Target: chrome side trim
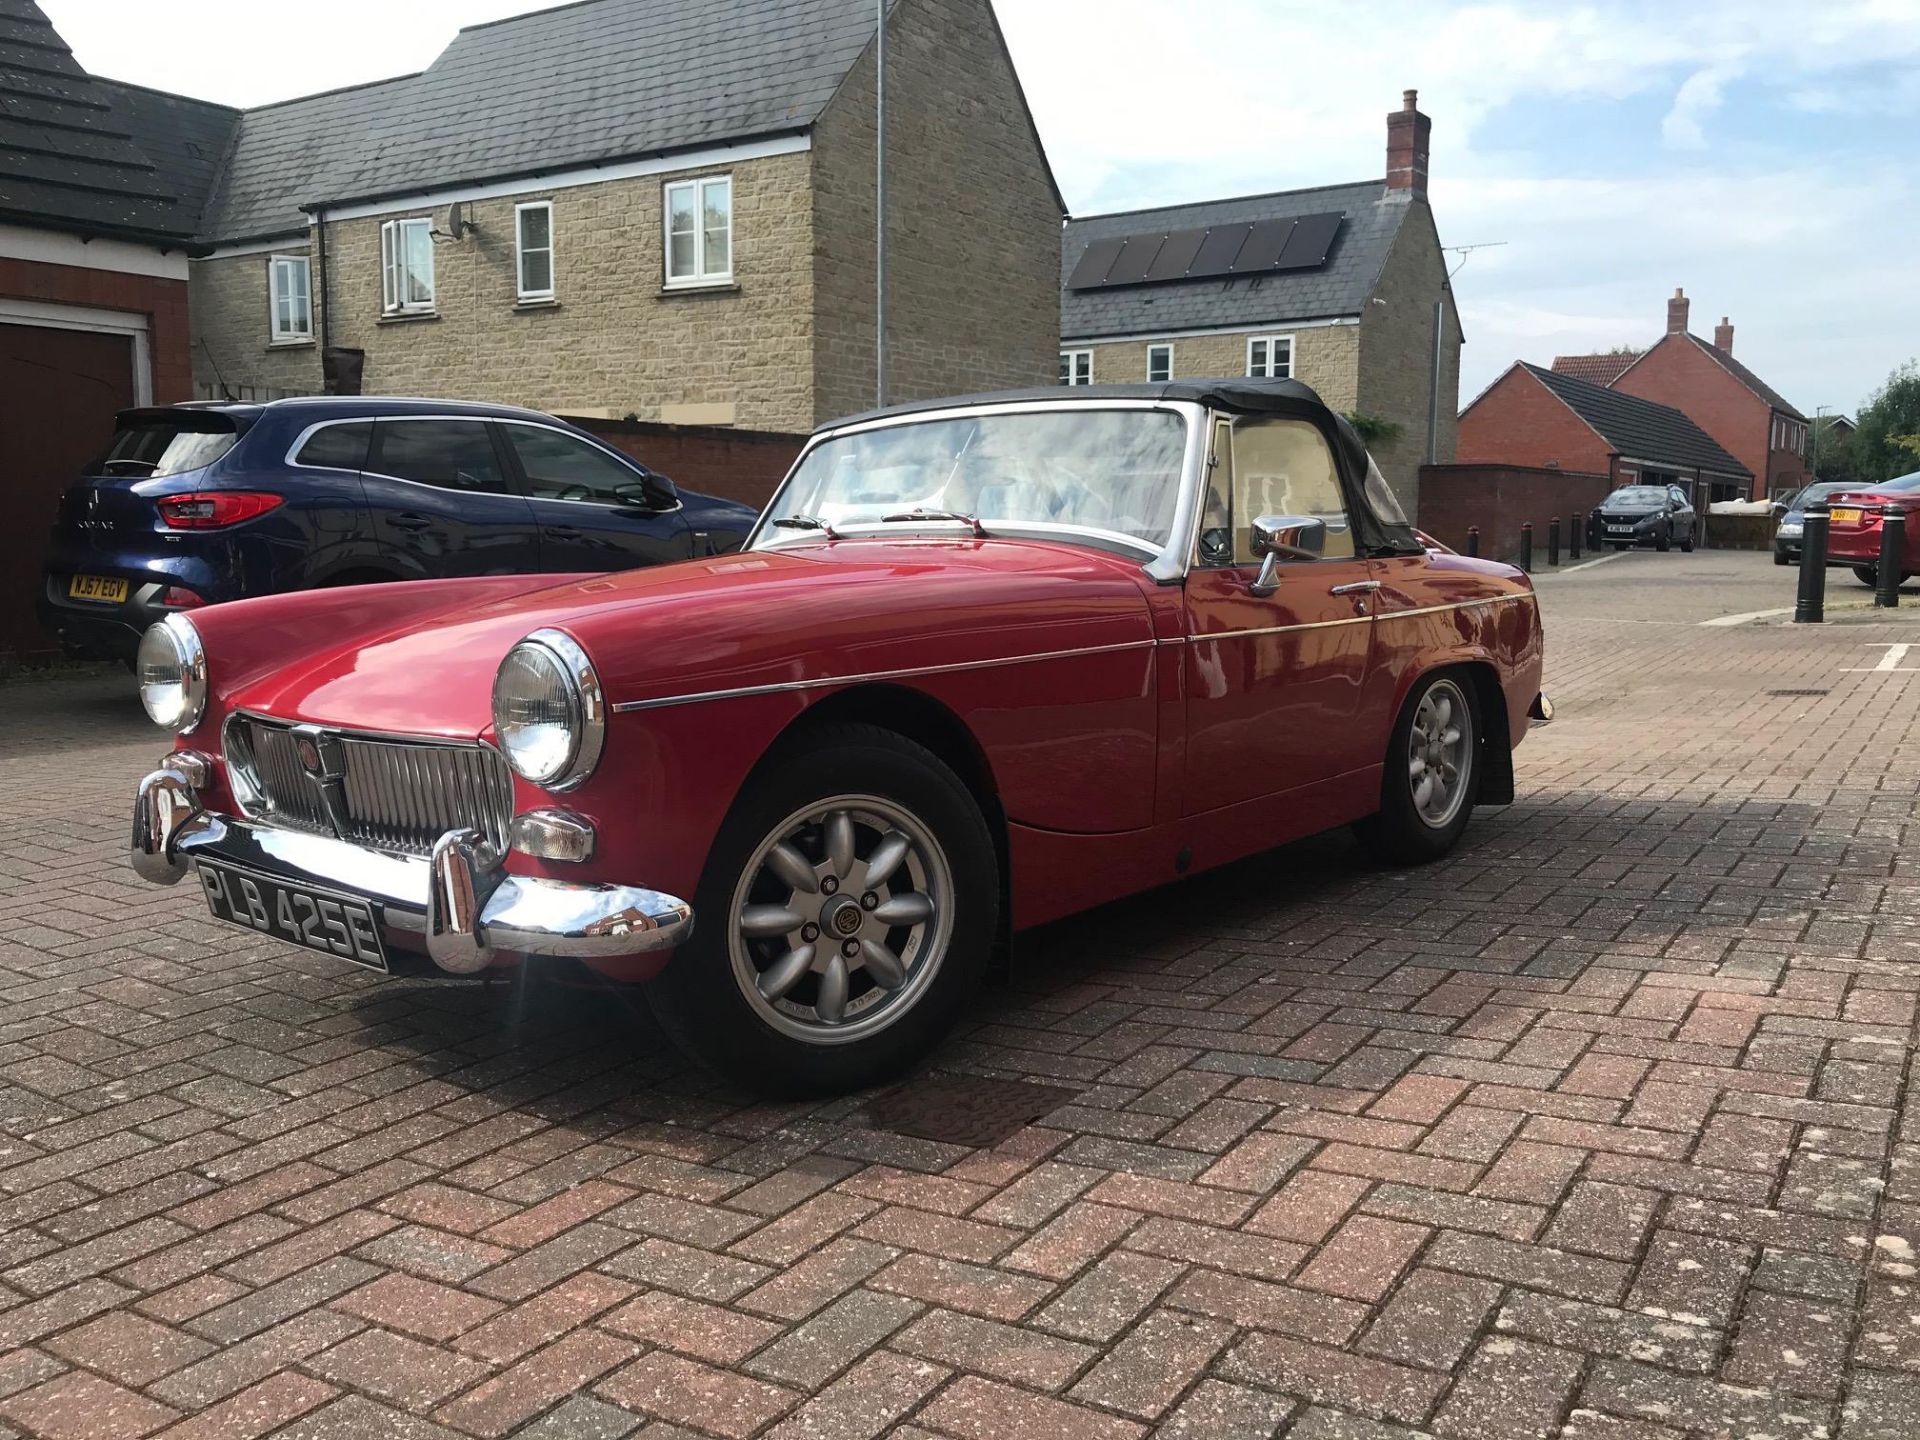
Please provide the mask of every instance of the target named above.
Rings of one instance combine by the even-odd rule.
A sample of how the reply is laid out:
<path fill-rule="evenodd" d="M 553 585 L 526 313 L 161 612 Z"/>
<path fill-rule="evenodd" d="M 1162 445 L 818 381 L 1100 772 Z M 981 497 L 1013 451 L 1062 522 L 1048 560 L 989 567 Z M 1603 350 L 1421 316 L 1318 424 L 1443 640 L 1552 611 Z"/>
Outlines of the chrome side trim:
<path fill-rule="evenodd" d="M 1113 652 L 1152 649 L 1165 642 L 1150 639 L 967 662 L 764 684 L 617 703 L 612 708 L 616 714 L 711 701 L 875 682 L 978 669 L 995 668 Z"/>
<path fill-rule="evenodd" d="M 1187 637 L 1183 640 L 1166 640 L 1161 644 L 1204 643 L 1234 638 L 1288 633 L 1394 620 L 1482 607 L 1521 599 L 1532 600 L 1533 596 L 1525 591 L 1510 594 L 1432 606 L 1419 607 L 1331 620 L 1290 625 L 1218 632 Z"/>

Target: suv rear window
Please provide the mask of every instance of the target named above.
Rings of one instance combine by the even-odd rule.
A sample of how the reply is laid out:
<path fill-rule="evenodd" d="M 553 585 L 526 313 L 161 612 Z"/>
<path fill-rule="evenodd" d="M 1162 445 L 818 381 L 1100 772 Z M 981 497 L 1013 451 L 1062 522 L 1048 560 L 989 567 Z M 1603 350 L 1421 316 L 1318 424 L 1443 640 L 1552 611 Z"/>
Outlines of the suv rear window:
<path fill-rule="evenodd" d="M 295 455 L 294 463 L 304 466 L 354 470 L 361 470 L 365 467 L 373 425 L 370 421 L 327 425 L 315 431 Z"/>
<path fill-rule="evenodd" d="M 100 474 L 145 477 L 171 476 L 204 467 L 223 456 L 237 443 L 238 433 L 230 418 L 216 413 L 184 413 L 178 416 L 144 417 L 124 421 L 95 469 Z"/>

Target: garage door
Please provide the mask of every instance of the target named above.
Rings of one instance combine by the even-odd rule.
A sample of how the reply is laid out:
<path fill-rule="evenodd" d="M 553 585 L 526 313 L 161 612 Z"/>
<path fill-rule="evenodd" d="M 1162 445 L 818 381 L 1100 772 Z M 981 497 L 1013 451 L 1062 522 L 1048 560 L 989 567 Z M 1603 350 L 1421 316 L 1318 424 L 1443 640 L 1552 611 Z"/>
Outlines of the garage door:
<path fill-rule="evenodd" d="M 34 619 L 34 598 L 39 588 L 49 535 L 62 493 L 111 440 L 114 413 L 134 403 L 132 341 L 128 336 L 0 323 L 0 513 L 6 514 L 5 563 L 0 565 L 0 657 L 51 654 L 55 648 Z"/>

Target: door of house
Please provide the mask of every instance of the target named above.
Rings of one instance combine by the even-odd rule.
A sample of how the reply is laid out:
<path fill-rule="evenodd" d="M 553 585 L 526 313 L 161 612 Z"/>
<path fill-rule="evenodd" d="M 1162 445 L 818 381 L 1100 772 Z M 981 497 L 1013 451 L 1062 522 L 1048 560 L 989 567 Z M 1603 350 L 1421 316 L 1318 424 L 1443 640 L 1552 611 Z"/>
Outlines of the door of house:
<path fill-rule="evenodd" d="M 5 563 L 0 565 L 0 658 L 50 655 L 57 648 L 35 619 L 34 601 L 42 582 L 47 546 L 63 492 L 112 439 L 115 412 L 135 404 L 132 340 L 128 336 L 0 323 L 0 503 L 8 517 L 9 543 Z"/>

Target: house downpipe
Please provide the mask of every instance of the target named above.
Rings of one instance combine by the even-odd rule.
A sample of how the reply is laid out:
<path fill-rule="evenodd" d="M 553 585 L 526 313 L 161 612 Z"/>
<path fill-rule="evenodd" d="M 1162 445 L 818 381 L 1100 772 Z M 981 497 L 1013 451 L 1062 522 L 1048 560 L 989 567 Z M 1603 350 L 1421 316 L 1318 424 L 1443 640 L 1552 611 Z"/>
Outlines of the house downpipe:
<path fill-rule="evenodd" d="M 1444 301 L 1436 300 L 1433 305 L 1433 341 L 1430 362 L 1430 390 L 1426 453 L 1426 464 L 1438 464 L 1437 450 L 1438 420 L 1441 397 L 1441 376 L 1444 321 Z"/>
<path fill-rule="evenodd" d="M 327 261 L 325 226 L 326 215 L 324 206 L 316 206 L 312 211 L 316 233 L 315 256 L 319 271 L 318 283 L 316 289 L 320 302 L 320 344 L 323 357 L 330 348 L 330 318 L 329 269 Z"/>

